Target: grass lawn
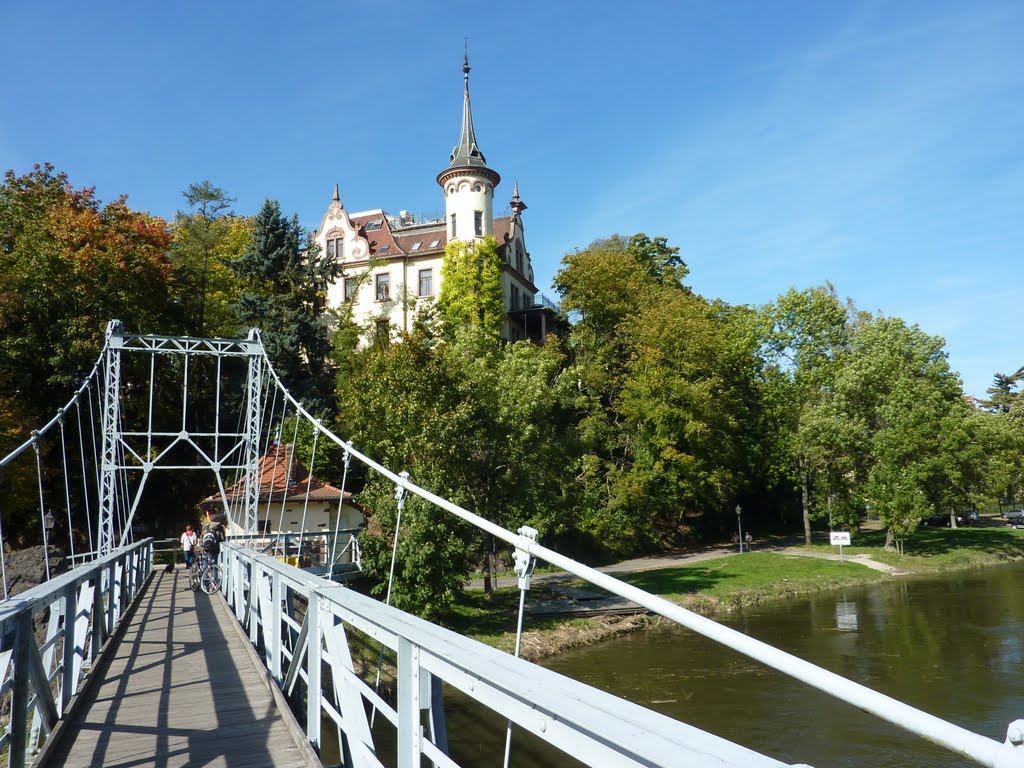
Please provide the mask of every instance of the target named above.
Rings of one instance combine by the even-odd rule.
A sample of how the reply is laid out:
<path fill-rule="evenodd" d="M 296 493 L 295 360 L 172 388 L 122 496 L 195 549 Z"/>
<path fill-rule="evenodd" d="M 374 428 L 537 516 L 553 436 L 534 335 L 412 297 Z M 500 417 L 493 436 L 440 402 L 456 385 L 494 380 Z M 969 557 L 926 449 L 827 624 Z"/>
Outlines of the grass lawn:
<path fill-rule="evenodd" d="M 755 552 L 618 576 L 623 581 L 705 614 L 756 603 L 820 591 L 880 582 L 892 577 L 849 560 L 845 562 L 773 552 Z M 957 528 L 922 528 L 904 542 L 905 555 L 884 551 L 885 531 L 867 531 L 854 534 L 854 546 L 844 548 L 845 555 L 864 554 L 907 573 L 930 573 L 986 567 L 1024 559 L 1024 531 L 1002 527 Z M 519 594 L 516 588 L 502 588 L 488 599 L 481 590 L 466 590 L 441 623 L 457 632 L 511 652 L 514 646 Z M 594 616 L 590 618 L 527 617 L 524 629 L 524 656 L 538 658 L 639 628 L 653 619 Z M 556 597 L 537 581 L 527 596 L 527 604 Z M 837 549 L 828 545 L 814 545 L 800 549 L 836 553 Z M 578 579 L 566 583 L 584 587 Z"/>
<path fill-rule="evenodd" d="M 850 554 L 866 554 L 878 561 L 905 571 L 917 573 L 932 573 L 992 566 L 1024 558 L 1024 531 L 1005 527 L 926 528 L 920 529 L 904 541 L 904 555 L 884 550 L 885 531 L 865 531 L 854 534 L 851 547 L 844 547 L 844 552 Z M 836 547 L 816 544 L 803 549 L 836 552 Z"/>
<path fill-rule="evenodd" d="M 686 604 L 685 598 L 702 597 L 724 606 L 747 604 L 773 598 L 881 581 L 888 577 L 884 574 L 852 561 L 843 562 L 771 552 L 753 552 L 704 561 L 695 564 L 622 575 L 620 579 L 646 591 Z"/>

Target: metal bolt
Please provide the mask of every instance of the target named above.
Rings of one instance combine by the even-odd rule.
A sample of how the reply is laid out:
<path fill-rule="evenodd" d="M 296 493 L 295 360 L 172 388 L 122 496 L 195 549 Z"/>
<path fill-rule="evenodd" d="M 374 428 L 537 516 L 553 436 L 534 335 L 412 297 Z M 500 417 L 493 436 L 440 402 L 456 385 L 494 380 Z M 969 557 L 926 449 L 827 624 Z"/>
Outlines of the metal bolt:
<path fill-rule="evenodd" d="M 1007 741 L 1014 746 L 1021 746 L 1024 742 L 1024 720 L 1017 719 L 1009 725 L 1007 733 Z"/>

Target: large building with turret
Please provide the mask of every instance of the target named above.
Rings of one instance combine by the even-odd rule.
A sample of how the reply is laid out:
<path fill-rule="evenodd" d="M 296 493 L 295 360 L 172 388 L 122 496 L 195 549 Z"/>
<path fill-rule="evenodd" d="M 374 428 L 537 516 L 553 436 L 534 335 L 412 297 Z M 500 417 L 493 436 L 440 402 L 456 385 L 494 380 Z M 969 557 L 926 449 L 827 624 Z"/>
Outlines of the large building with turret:
<path fill-rule="evenodd" d="M 444 195 L 445 217 L 422 220 L 401 210 L 396 216 L 379 209 L 349 214 L 342 203 L 338 187 L 314 237 L 327 255 L 341 261 L 344 275 L 328 289 L 328 301 L 331 308 L 351 304 L 353 320 L 364 329 L 366 339 L 410 330 L 417 312 L 425 302 L 435 302 L 444 280 L 442 267 L 446 244 L 451 241 L 474 242 L 493 235 L 503 264 L 501 285 L 506 311 L 501 337 L 511 341 L 532 340 L 542 344 L 548 333 L 556 332 L 556 308 L 537 291 L 529 252 L 526 247 L 522 214 L 526 209 L 515 182 L 508 206 L 511 215 L 494 217 L 494 198 L 502 177 L 489 166 L 476 141 L 470 101 L 468 56 L 464 61 L 464 99 L 460 134 L 447 166 L 435 178 Z"/>

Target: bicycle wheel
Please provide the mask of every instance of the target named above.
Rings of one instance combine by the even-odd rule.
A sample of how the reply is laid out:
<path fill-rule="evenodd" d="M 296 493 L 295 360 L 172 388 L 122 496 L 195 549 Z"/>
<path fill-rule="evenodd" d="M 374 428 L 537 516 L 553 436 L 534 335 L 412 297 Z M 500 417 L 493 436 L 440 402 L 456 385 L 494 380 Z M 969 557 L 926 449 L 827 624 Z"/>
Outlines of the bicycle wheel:
<path fill-rule="evenodd" d="M 200 572 L 199 563 L 195 561 L 189 570 L 189 587 L 193 592 L 198 591 L 200 584 Z"/>
<path fill-rule="evenodd" d="M 201 579 L 201 585 L 204 592 L 211 595 L 220 590 L 222 577 L 220 566 L 211 562 L 203 572 Z"/>

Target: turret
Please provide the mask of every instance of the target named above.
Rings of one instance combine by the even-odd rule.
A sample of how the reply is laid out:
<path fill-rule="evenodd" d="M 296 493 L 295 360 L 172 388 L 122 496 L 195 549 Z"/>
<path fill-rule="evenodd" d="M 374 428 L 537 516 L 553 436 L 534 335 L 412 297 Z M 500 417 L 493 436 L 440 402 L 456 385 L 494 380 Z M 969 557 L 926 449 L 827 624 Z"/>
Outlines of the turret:
<path fill-rule="evenodd" d="M 477 145 L 472 117 L 469 87 L 469 69 L 468 52 L 464 59 L 464 98 L 462 122 L 459 140 L 451 154 L 449 167 L 437 175 L 437 181 L 444 191 L 446 204 L 446 217 L 448 240 L 475 240 L 493 234 L 493 204 L 494 188 L 500 183 L 500 175 L 487 166 L 485 157 Z"/>

